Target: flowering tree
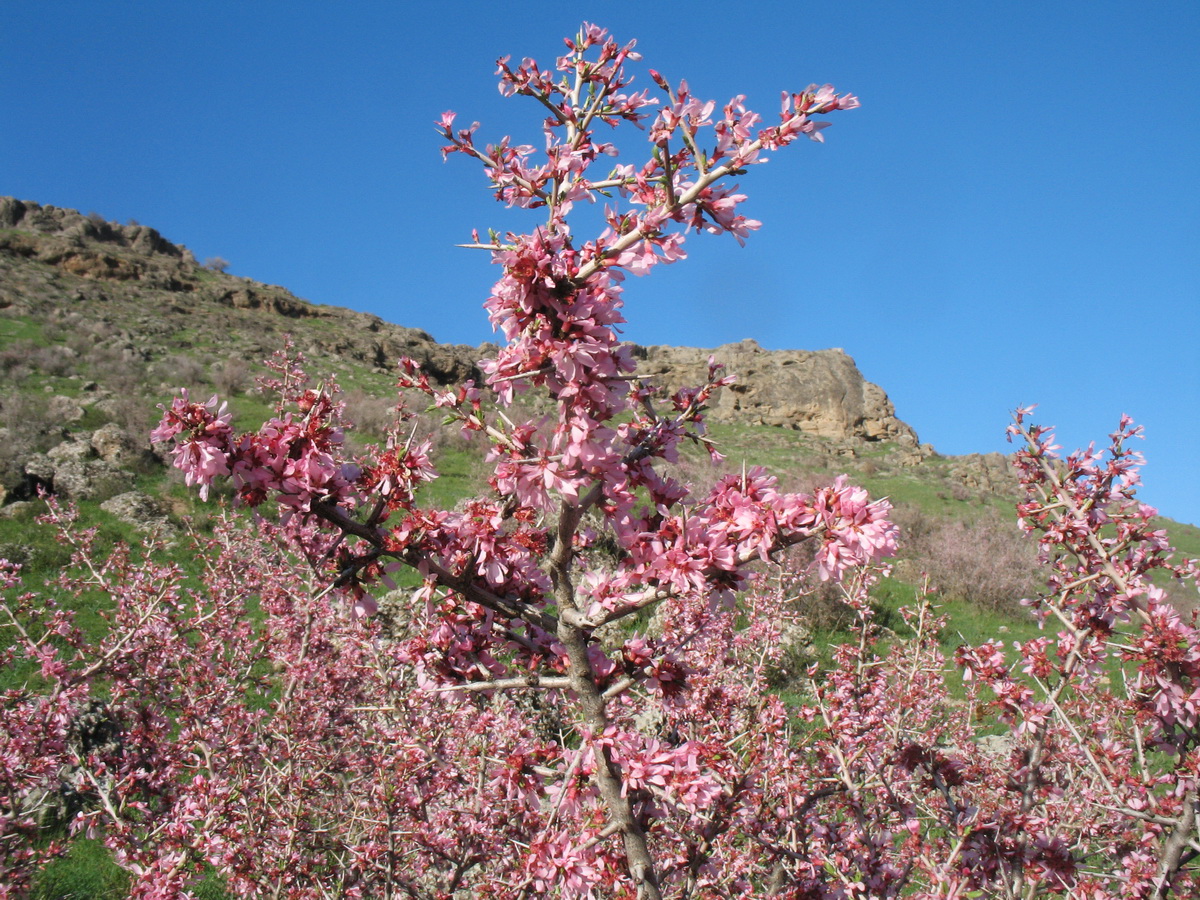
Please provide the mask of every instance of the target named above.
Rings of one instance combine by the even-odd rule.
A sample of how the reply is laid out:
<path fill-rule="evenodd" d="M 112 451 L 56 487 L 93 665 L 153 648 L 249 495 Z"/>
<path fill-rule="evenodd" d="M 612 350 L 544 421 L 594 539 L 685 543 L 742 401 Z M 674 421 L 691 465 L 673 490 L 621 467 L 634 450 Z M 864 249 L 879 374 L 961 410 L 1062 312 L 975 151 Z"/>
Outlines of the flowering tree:
<path fill-rule="evenodd" d="M 683 258 L 688 231 L 730 232 L 740 241 L 760 224 L 738 212 L 744 197 L 728 181 L 804 135 L 819 140 L 823 114 L 859 105 L 827 86 L 784 95 L 779 124 L 765 127 L 737 96 L 719 111 L 651 70 L 660 98 L 628 91 L 635 51 L 586 25 L 551 70 L 500 60 L 501 92 L 536 99 L 545 114 L 545 156 L 507 139 L 482 147 L 446 113 L 438 125 L 445 151 L 479 159 L 499 200 L 547 214 L 532 234 L 472 238 L 503 270 L 485 306 L 507 344 L 483 366 L 488 383 L 442 390 L 404 360 L 399 388 L 425 397 L 489 447 L 491 492 L 447 511 L 423 506 L 420 487 L 438 476 L 428 450 L 399 423 L 385 444 L 354 460 L 342 451 L 342 408 L 332 379 L 314 387 L 294 356 L 275 360 L 278 413 L 257 431 L 237 434 L 220 404 L 175 399 L 155 433 L 203 496 L 215 478 L 228 478 L 245 507 L 280 509 L 253 534 L 234 521 L 201 547 L 207 570 L 197 588 L 176 568 L 120 551 L 104 561 L 63 512 L 53 516 L 78 553 L 64 590 L 103 590 L 114 602 L 109 638 L 89 647 L 66 613 L 27 593 L 5 608 L 16 640 L 8 656 L 34 660 L 45 688 L 7 694 L 0 735 L 0 896 L 22 892 L 37 861 L 60 848 L 35 839 L 48 817 L 102 834 L 144 897 L 182 896 L 207 864 L 241 897 L 768 897 L 1165 896 L 1195 888 L 1195 630 L 1172 614 L 1146 576 L 1170 563 L 1145 508 L 1126 508 L 1135 481 L 1123 423 L 1110 463 L 1089 452 L 1056 467 L 1045 432 L 1014 426 L 1030 443 L 1020 460 L 1032 498 L 1021 513 L 1040 538 L 1055 580 L 1034 610 L 1062 628 L 1058 638 L 1016 647 L 1018 663 L 996 642 L 958 654 L 975 691 L 966 705 L 949 697 L 935 614 L 925 603 L 910 613 L 916 637 L 880 654 L 866 594 L 896 543 L 887 506 L 841 480 L 812 494 L 785 493 L 759 468 L 725 476 L 700 497 L 661 471 L 687 440 L 719 457 L 702 428 L 705 402 L 726 380 L 714 362 L 706 384 L 663 398 L 635 378 L 632 357 L 617 341 L 623 277 Z M 859 619 L 859 643 L 843 648 L 797 715 L 767 690 L 767 672 L 804 577 L 840 582 Z M 599 134 L 649 123 L 650 158 L 591 176 L 594 163 L 619 151 Z M 422 580 L 396 621 L 382 623 L 375 596 L 404 567 Z M 981 753 L 975 732 L 989 692 L 1013 732 L 1002 754 Z M 604 231 L 580 242 L 567 225 L 574 204 L 604 202 Z M 520 391 L 541 392 L 554 407 L 548 418 L 514 421 L 505 411 Z M 789 547 L 812 545 L 812 572 L 791 571 Z M 1106 659 L 1131 679 L 1104 682 Z"/>

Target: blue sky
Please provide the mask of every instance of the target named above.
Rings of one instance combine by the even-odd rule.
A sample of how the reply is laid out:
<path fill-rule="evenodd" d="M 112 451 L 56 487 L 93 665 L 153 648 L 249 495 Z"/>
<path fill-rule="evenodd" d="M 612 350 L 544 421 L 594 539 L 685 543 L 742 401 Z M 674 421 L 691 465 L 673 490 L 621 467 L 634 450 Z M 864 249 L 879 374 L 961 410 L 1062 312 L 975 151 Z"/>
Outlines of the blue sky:
<path fill-rule="evenodd" d="M 492 202 L 478 170 L 461 156 L 442 164 L 432 122 L 446 108 L 482 123 L 480 136 L 537 142 L 539 117 L 529 100 L 503 100 L 495 89 L 494 60 L 504 54 L 550 60 L 583 19 L 605 25 L 623 40 L 637 38 L 646 63 L 719 103 L 744 92 L 750 106 L 773 116 L 780 91 L 827 81 L 862 98 L 862 109 L 835 115 L 824 145 L 794 146 L 741 179 L 747 214 L 765 223 L 743 249 L 730 239 L 696 237 L 687 262 L 626 283 L 629 340 L 710 347 L 752 337 L 768 348 L 844 348 L 891 397 L 899 415 L 944 454 L 1003 450 L 1008 410 L 1031 402 L 1070 446 L 1104 438 L 1125 411 L 1147 427 L 1144 499 L 1175 518 L 1199 524 L 1200 339 L 1200 3 L 1190 2 L 740 4 L 537 3 L 258 3 L 7 3 L 0 28 L 0 193 L 148 224 L 203 257 L 224 256 L 235 273 L 286 286 L 309 300 L 369 311 L 451 342 L 478 344 L 492 335 L 479 307 L 495 274 L 485 255 L 455 248 L 474 227 L 521 230 L 529 220 Z"/>

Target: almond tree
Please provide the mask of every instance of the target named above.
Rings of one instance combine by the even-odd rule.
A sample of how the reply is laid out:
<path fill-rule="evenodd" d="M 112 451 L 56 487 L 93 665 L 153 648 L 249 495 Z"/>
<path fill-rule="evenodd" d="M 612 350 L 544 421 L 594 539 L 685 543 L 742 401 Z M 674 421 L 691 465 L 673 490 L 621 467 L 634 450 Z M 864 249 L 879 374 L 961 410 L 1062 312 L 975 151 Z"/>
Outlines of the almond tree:
<path fill-rule="evenodd" d="M 535 98 L 545 111 L 546 159 L 535 163 L 533 148 L 508 140 L 478 148 L 473 127 L 455 130 L 453 113 L 440 119 L 446 154 L 463 153 L 482 162 L 499 199 L 511 205 L 546 209 L 546 223 L 530 234 L 474 239 L 504 270 L 484 307 L 508 343 L 484 367 L 488 387 L 503 407 L 521 390 L 545 390 L 556 409 L 550 425 L 486 418 L 474 384 L 441 394 L 407 361 L 400 386 L 426 392 L 468 431 L 483 432 L 492 445 L 494 495 L 469 502 L 462 511 L 425 510 L 416 503 L 418 485 L 436 475 L 424 449 L 393 436 L 382 453 L 351 468 L 339 459 L 335 400 L 327 389 L 284 395 L 300 409 L 239 438 L 219 410 L 179 399 L 154 436 L 178 441 L 177 462 L 197 484 L 228 474 L 246 504 L 274 499 L 303 518 L 319 518 L 345 535 L 333 565 L 338 583 L 356 591 L 397 562 L 413 567 L 426 578 L 420 601 L 437 604 L 443 621 L 423 642 L 417 660 L 424 677 L 440 688 L 566 690 L 598 805 L 587 830 L 548 836 L 537 856 L 562 861 L 591 850 L 648 897 L 661 896 L 663 872 L 650 848 L 654 787 L 694 814 L 724 789 L 700 741 L 653 741 L 633 727 L 634 688 L 675 689 L 686 680 L 689 648 L 719 617 L 709 607 L 733 608 L 754 564 L 801 540 L 817 540 L 823 577 L 878 559 L 894 546 L 885 504 L 870 504 L 862 491 L 841 484 L 812 496 L 778 493 L 772 480 L 757 472 L 725 478 L 707 497 L 691 500 L 687 488 L 660 474 L 654 461 L 675 459 L 680 440 L 703 442 L 702 407 L 723 381 L 715 364 L 706 385 L 676 393 L 661 413 L 649 388 L 635 380 L 629 349 L 618 342 L 622 278 L 682 257 L 686 231 L 730 232 L 740 241 L 759 224 L 737 211 L 743 197 L 727 181 L 802 136 L 820 138 L 818 115 L 858 106 L 857 99 L 817 85 L 783 98 L 779 125 L 764 127 L 738 96 L 719 111 L 652 72 L 664 102 L 627 90 L 626 63 L 639 57 L 594 26 L 585 26 L 549 73 L 530 60 L 498 63 L 502 92 Z M 618 151 L 598 134 L 624 122 L 639 124 L 660 106 L 648 129 L 653 154 L 641 165 L 618 164 L 596 178 L 592 166 Z M 599 633 L 662 606 L 668 607 L 660 639 L 632 638 L 606 653 Z M 622 198 L 605 206 L 606 229 L 593 240 L 577 241 L 566 220 L 574 205 L 611 195 Z M 611 535 L 620 561 L 610 569 L 591 564 L 597 536 L 589 517 Z M 622 863 L 613 864 L 611 835 L 621 847 Z"/>

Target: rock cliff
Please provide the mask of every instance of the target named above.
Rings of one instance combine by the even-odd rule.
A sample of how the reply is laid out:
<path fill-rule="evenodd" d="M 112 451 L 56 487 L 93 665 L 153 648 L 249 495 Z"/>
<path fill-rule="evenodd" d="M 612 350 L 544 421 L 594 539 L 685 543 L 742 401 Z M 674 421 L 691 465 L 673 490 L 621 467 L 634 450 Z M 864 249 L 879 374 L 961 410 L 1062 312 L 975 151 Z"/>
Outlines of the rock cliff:
<path fill-rule="evenodd" d="M 906 447 L 918 446 L 916 431 L 896 417 L 894 407 L 882 388 L 865 380 L 852 358 L 840 349 L 813 351 L 792 350 L 768 351 L 751 339 L 710 350 L 667 346 L 635 347 L 633 352 L 641 361 L 640 374 L 675 387 L 703 382 L 710 355 L 723 364 L 737 378 L 733 385 L 722 390 L 715 399 L 711 415 L 714 419 L 791 428 L 821 437 L 844 440 L 895 441 Z"/>

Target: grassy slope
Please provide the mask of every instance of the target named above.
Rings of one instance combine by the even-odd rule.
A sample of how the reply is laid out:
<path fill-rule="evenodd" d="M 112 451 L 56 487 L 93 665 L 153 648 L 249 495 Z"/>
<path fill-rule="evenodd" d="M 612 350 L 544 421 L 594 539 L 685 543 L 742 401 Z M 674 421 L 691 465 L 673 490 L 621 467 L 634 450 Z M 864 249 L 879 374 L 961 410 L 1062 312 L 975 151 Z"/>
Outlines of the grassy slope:
<path fill-rule="evenodd" d="M 717 423 L 710 430 L 726 459 L 724 471 L 736 471 L 744 465 L 761 465 L 780 477 L 785 488 L 808 487 L 845 473 L 876 496 L 887 496 L 895 505 L 915 507 L 931 518 L 972 518 L 991 508 L 1011 514 L 1012 501 L 993 494 L 955 492 L 949 470 L 954 461 L 936 456 L 917 466 L 897 466 L 894 446 L 866 445 L 847 456 L 844 447 L 798 432 L 764 426 Z M 45 530 L 32 528 L 31 513 L 0 520 L 0 553 L 25 561 L 27 576 L 37 582 L 51 579 L 65 563 L 68 556 Z M 446 507 L 482 488 L 480 446 L 445 440 L 439 461 L 443 476 L 426 490 L 426 503 Z M 1025 620 L 983 610 L 965 601 L 946 601 L 952 633 L 972 642 L 995 635 L 999 628 L 1025 633 L 1030 626 Z M 162 470 L 139 474 L 137 488 L 165 500 L 177 522 L 186 515 L 203 530 L 215 507 L 199 505 L 174 473 Z M 0 317 L 0 352 L 18 342 L 39 347 L 65 346 L 68 336 L 30 316 Z M 97 375 L 81 363 L 79 371 L 50 375 L 33 371 L 15 386 L 21 393 L 81 397 L 85 382 Z M 320 360 L 328 366 L 340 362 L 339 380 L 345 386 L 381 397 L 391 394 L 390 377 L 349 360 Z M 99 527 L 103 541 L 139 541 L 141 535 L 101 510 L 97 501 L 80 505 L 84 521 Z M 247 427 L 271 414 L 268 402 L 252 392 L 229 397 L 235 424 Z M 1200 528 L 1167 520 L 1163 522 L 1183 556 L 1200 556 Z M 880 608 L 891 608 L 912 597 L 913 587 L 894 580 L 885 582 Z M 169 400 L 161 385 L 147 384 L 143 399 L 147 419 L 152 418 L 154 405 Z M 83 420 L 68 427 L 77 431 L 95 429 L 108 418 L 93 406 L 87 409 Z M 699 451 L 693 451 L 691 474 L 703 479 L 715 477 L 704 473 Z M 202 355 L 206 343 L 180 340 L 174 346 L 192 343 L 192 351 Z M 363 442 L 379 440 L 378 434 L 366 434 Z M 210 388 L 200 384 L 193 393 L 201 395 Z M 147 364 L 147 371 L 153 371 L 154 359 Z"/>

